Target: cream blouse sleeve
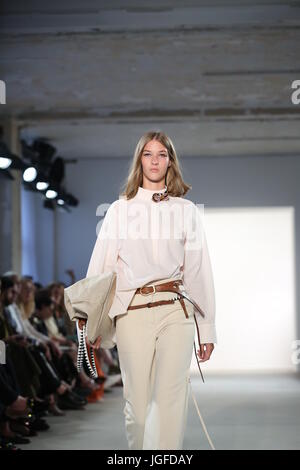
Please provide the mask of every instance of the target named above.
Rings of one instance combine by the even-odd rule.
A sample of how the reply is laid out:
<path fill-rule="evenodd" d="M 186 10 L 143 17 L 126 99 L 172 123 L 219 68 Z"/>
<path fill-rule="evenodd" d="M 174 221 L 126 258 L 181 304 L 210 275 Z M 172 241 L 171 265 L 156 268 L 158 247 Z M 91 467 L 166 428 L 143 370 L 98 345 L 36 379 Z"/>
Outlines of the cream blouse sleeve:
<path fill-rule="evenodd" d="M 215 323 L 215 292 L 212 268 L 209 253 L 205 231 L 200 210 L 193 202 L 192 204 L 192 216 L 189 217 L 184 244 L 184 255 L 183 278 L 184 285 L 188 293 L 204 312 L 205 318 L 202 317 L 198 311 L 194 308 L 194 310 L 199 328 L 200 336 L 200 343 L 217 343 L 217 339 Z"/>
<path fill-rule="evenodd" d="M 92 277 L 92 276 L 115 270 L 118 256 L 118 249 L 119 243 L 117 233 L 117 222 L 118 220 L 116 206 L 117 201 L 116 201 L 110 205 L 103 220 L 100 230 L 97 237 L 87 270 L 86 277 Z"/>

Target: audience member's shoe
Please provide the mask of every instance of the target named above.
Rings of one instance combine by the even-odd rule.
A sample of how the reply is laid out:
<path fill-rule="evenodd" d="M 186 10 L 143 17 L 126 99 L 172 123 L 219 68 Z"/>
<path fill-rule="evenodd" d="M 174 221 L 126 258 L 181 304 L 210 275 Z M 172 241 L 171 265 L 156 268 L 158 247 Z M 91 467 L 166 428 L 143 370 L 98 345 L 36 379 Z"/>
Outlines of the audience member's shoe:
<path fill-rule="evenodd" d="M 48 400 L 39 400 L 31 398 L 29 398 L 27 402 L 28 406 L 31 408 L 33 413 L 40 416 L 45 413 L 48 409 L 48 406 L 49 404 Z"/>
<path fill-rule="evenodd" d="M 71 391 L 73 392 L 77 395 L 83 398 L 85 398 L 91 393 L 91 389 L 90 388 L 78 387 L 73 387 L 75 388 Z"/>
<path fill-rule="evenodd" d="M 19 423 L 26 426 L 27 427 L 32 431 L 41 431 L 48 430 L 50 427 L 48 423 L 44 419 L 32 414 L 30 417 L 26 418 L 18 418 L 17 421 Z"/>
<path fill-rule="evenodd" d="M 121 371 L 119 367 L 120 366 L 114 365 L 110 365 L 108 370 L 107 375 L 112 375 L 121 373 Z"/>
<path fill-rule="evenodd" d="M 91 393 L 97 386 L 97 385 L 94 379 L 90 378 L 86 379 L 88 380 L 81 381 L 80 386 L 85 387 L 83 388 L 88 388 L 90 391 Z"/>
<path fill-rule="evenodd" d="M 58 407 L 56 403 L 50 403 L 48 409 L 49 413 L 53 415 L 54 416 L 65 416 L 65 413 Z"/>
<path fill-rule="evenodd" d="M 49 429 L 50 427 L 48 423 L 42 418 L 36 418 L 36 420 L 28 426 L 32 429 L 36 431 L 45 431 Z"/>
<path fill-rule="evenodd" d="M 25 418 L 26 417 L 20 417 L 14 420 L 18 423 L 27 427 L 28 427 L 35 421 L 36 417 L 32 414 L 31 415 Z"/>
<path fill-rule="evenodd" d="M 92 389 L 90 380 L 88 377 L 86 380 L 82 380 L 79 376 L 76 381 L 74 389 L 75 388 L 79 388 L 88 389 L 90 394 Z"/>
<path fill-rule="evenodd" d="M 23 436 L 28 437 L 36 436 L 37 434 L 37 432 L 31 429 L 27 426 L 14 420 L 10 420 L 10 426 L 11 430 L 20 434 Z"/>
<path fill-rule="evenodd" d="M 12 430 L 9 420 L 6 421 L 1 423 L 1 434 L 0 436 L 3 442 L 6 443 L 12 442 L 14 444 L 25 444 L 30 443 L 29 439 L 25 438 Z"/>
<path fill-rule="evenodd" d="M 104 390 L 105 390 L 113 386 L 118 382 L 119 382 L 120 378 L 121 378 L 121 374 L 117 374 L 113 375 L 108 375 L 106 381 L 104 383 Z"/>
<path fill-rule="evenodd" d="M 77 400 L 75 400 L 74 396 L 68 391 L 67 390 L 64 394 L 60 395 L 58 395 L 57 400 L 57 404 L 60 409 L 65 410 L 74 410 L 83 409 L 83 406 L 79 404 Z"/>
<path fill-rule="evenodd" d="M 70 395 L 72 396 L 75 401 L 76 402 L 81 406 L 85 406 L 87 403 L 87 399 L 75 393 L 73 389 L 72 391 L 69 391 Z"/>

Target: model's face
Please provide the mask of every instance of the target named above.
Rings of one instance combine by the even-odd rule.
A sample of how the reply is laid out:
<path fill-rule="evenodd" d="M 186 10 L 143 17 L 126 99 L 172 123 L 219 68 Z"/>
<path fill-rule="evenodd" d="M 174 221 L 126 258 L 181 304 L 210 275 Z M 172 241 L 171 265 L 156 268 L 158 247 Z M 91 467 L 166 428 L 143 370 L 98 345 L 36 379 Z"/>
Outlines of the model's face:
<path fill-rule="evenodd" d="M 142 154 L 141 161 L 143 172 L 143 177 L 151 182 L 155 182 L 156 183 L 160 182 L 165 181 L 165 176 L 168 168 L 171 164 L 167 149 L 160 142 L 156 140 L 152 140 L 147 143 L 144 148 Z"/>

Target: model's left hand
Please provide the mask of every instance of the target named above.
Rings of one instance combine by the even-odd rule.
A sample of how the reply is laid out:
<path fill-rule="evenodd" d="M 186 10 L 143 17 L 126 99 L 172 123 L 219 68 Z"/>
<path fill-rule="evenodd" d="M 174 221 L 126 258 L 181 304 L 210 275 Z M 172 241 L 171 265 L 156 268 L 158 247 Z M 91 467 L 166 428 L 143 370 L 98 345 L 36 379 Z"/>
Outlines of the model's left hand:
<path fill-rule="evenodd" d="M 205 344 L 200 344 L 200 349 L 198 349 L 197 354 L 199 358 L 199 362 L 204 362 L 210 359 L 210 357 L 214 348 L 214 343 L 203 343 Z"/>

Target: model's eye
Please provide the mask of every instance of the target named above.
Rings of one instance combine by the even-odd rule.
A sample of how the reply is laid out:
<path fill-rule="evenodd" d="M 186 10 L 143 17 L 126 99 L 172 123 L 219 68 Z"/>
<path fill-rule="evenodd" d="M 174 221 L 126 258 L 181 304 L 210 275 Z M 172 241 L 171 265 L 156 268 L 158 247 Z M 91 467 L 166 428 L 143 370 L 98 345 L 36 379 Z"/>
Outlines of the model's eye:
<path fill-rule="evenodd" d="M 163 153 L 164 154 L 161 154 L 158 156 L 167 157 L 167 154 Z M 152 154 L 146 153 L 144 153 L 144 156 L 149 156 Z"/>

